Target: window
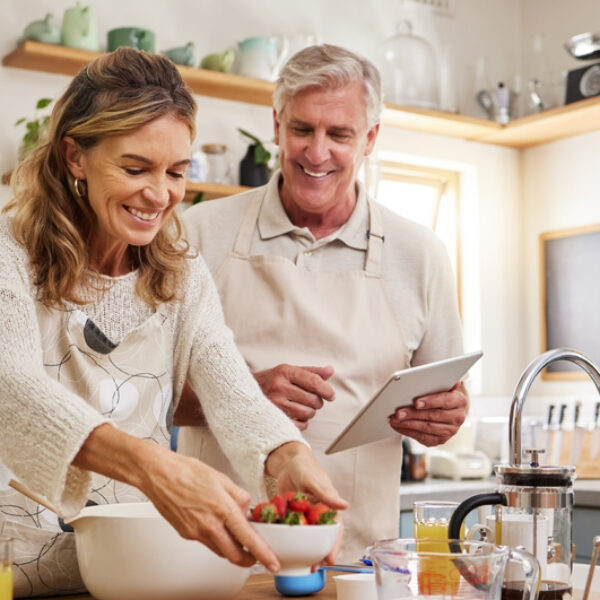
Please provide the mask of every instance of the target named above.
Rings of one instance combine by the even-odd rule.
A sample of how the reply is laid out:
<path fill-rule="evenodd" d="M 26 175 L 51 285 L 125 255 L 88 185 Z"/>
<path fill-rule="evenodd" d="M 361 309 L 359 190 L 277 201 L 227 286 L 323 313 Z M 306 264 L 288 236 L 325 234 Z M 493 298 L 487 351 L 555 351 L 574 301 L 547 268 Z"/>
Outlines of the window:
<path fill-rule="evenodd" d="M 461 290 L 461 269 L 459 241 L 460 237 L 460 207 L 458 189 L 459 174 L 454 171 L 387 160 L 368 159 L 365 170 L 365 181 L 369 194 L 388 209 L 404 217 L 417 222 L 432 229 L 444 243 L 456 275 L 459 307 L 462 313 Z"/>

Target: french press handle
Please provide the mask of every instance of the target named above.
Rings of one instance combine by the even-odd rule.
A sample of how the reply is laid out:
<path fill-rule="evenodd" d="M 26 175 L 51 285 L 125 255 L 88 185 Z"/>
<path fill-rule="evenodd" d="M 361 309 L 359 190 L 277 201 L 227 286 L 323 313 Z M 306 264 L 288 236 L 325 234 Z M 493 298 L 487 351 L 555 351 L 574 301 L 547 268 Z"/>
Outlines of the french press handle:
<path fill-rule="evenodd" d="M 477 507 L 485 505 L 499 505 L 507 506 L 507 500 L 505 494 L 497 492 L 486 493 L 475 495 L 465 500 L 457 506 L 452 515 L 448 528 L 448 537 L 451 541 L 460 539 L 460 530 L 463 522 L 469 513 Z M 461 551 L 453 547 L 454 546 L 451 542 L 450 547 L 452 552 Z"/>

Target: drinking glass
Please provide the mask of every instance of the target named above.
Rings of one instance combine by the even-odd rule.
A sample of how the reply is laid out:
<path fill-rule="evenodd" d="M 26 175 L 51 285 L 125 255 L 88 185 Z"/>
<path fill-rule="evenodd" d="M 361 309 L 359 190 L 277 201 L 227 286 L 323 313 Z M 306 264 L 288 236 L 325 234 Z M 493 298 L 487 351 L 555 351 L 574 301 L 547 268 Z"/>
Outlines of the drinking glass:
<path fill-rule="evenodd" d="M 415 539 L 423 539 L 427 538 L 444 540 L 448 540 L 448 526 L 453 513 L 459 503 L 446 501 L 417 501 L 413 503 L 414 535 Z M 440 543 L 438 546 L 441 552 L 445 552 L 447 548 L 447 543 Z M 464 539 L 464 524 L 460 533 L 460 537 Z"/>
<path fill-rule="evenodd" d="M 12 563 L 12 539 L 7 537 L 0 537 L 0 600 L 13 600 L 13 586 Z"/>
<path fill-rule="evenodd" d="M 448 554 L 448 528 L 450 520 L 458 502 L 436 501 L 418 501 L 413 503 L 414 535 L 417 540 L 417 550 L 432 553 Z M 425 594 L 435 589 L 440 593 L 446 595 L 456 595 L 460 582 L 460 575 L 452 560 L 446 557 L 429 556 L 431 557 L 421 559 L 418 570 L 419 589 Z M 461 537 L 464 537 L 464 526 L 461 531 Z"/>

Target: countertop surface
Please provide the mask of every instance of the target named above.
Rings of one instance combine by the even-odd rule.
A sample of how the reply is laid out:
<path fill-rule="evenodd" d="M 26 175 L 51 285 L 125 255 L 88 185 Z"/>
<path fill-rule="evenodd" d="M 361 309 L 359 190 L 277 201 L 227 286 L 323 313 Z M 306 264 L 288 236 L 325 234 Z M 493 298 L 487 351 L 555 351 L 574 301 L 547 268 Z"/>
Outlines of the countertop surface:
<path fill-rule="evenodd" d="M 235 596 L 235 600 L 253 600 L 272 599 L 276 598 L 281 599 L 282 597 L 275 589 L 272 576 L 267 574 L 251 575 L 239 595 Z M 318 598 L 318 600 L 336 600 L 336 596 L 335 582 L 331 576 L 328 576 L 326 585 L 317 595 L 305 596 L 301 596 L 308 598 Z M 86 593 L 82 595 L 58 596 L 54 600 L 90 600 L 94 597 Z M 200 595 L 197 600 L 211 600 L 207 598 L 203 599 Z M 140 600 L 145 600 L 141 597 Z M 599 598 L 594 600 L 600 600 Z"/>
<path fill-rule="evenodd" d="M 275 589 L 271 575 L 260 574 L 251 576 L 240 593 L 234 600 L 255 600 L 283 598 Z M 332 577 L 328 577 L 326 585 L 318 594 L 309 596 L 301 596 L 304 598 L 313 598 L 316 600 L 336 600 L 337 596 L 336 592 L 335 583 Z M 80 595 L 55 597 L 56 600 L 90 600 L 94 597 L 88 594 Z M 582 590 L 575 589 L 573 596 L 573 600 L 581 600 L 583 594 Z M 600 592 L 591 592 L 589 596 L 589 600 L 600 600 Z M 199 597 L 199 600 L 210 600 Z"/>
<path fill-rule="evenodd" d="M 496 487 L 495 476 L 488 479 L 480 480 L 454 480 L 438 478 L 428 478 L 421 482 L 402 482 L 400 489 L 400 505 L 402 511 L 412 510 L 413 502 L 419 500 L 461 501 L 472 495 L 494 491 Z M 575 506 L 587 506 L 596 508 L 600 506 L 600 480 L 580 480 L 576 479 L 574 483 Z"/>

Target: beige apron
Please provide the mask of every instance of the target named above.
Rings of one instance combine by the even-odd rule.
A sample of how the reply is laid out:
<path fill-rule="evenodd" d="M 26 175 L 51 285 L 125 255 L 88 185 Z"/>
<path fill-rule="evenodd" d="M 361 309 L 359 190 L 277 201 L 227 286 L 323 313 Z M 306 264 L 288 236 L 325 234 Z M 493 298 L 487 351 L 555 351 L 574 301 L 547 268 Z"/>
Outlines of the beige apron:
<path fill-rule="evenodd" d="M 329 380 L 336 393 L 335 400 L 324 405 L 310 422 L 304 435 L 340 493 L 351 505 L 343 515 L 346 532 L 340 560 L 358 560 L 366 546 L 378 539 L 397 537 L 399 528 L 399 491 L 401 467 L 401 436 L 325 457 L 324 450 L 351 419 L 395 370 L 408 366 L 409 352 L 391 306 L 381 275 L 383 241 L 378 208 L 369 200 L 370 232 L 364 270 L 343 272 L 311 272 L 280 256 L 250 256 L 250 246 L 263 199 L 259 197 L 250 204 L 237 237 L 233 252 L 225 261 L 214 278 L 222 298 L 226 321 L 235 333 L 236 342 L 253 373 L 285 362 L 294 365 L 333 366 L 336 374 Z"/>
<path fill-rule="evenodd" d="M 172 334 L 160 309 L 133 331 L 116 348 L 81 310 L 50 310 L 38 304 L 38 319 L 44 352 L 44 363 L 47 373 L 73 392 L 85 398 L 117 427 L 135 436 L 153 440 L 168 448 L 170 435 L 167 426 L 171 419 L 172 393 Z M 15 597 L 46 595 L 84 590 L 77 566 L 73 534 L 61 532 L 57 515 L 6 486 L 8 475 L 5 468 L 0 483 L 0 515 L 4 522 L 4 534 L 15 538 L 14 567 Z M 140 490 L 94 473 L 89 499 L 99 504 L 146 500 Z"/>

